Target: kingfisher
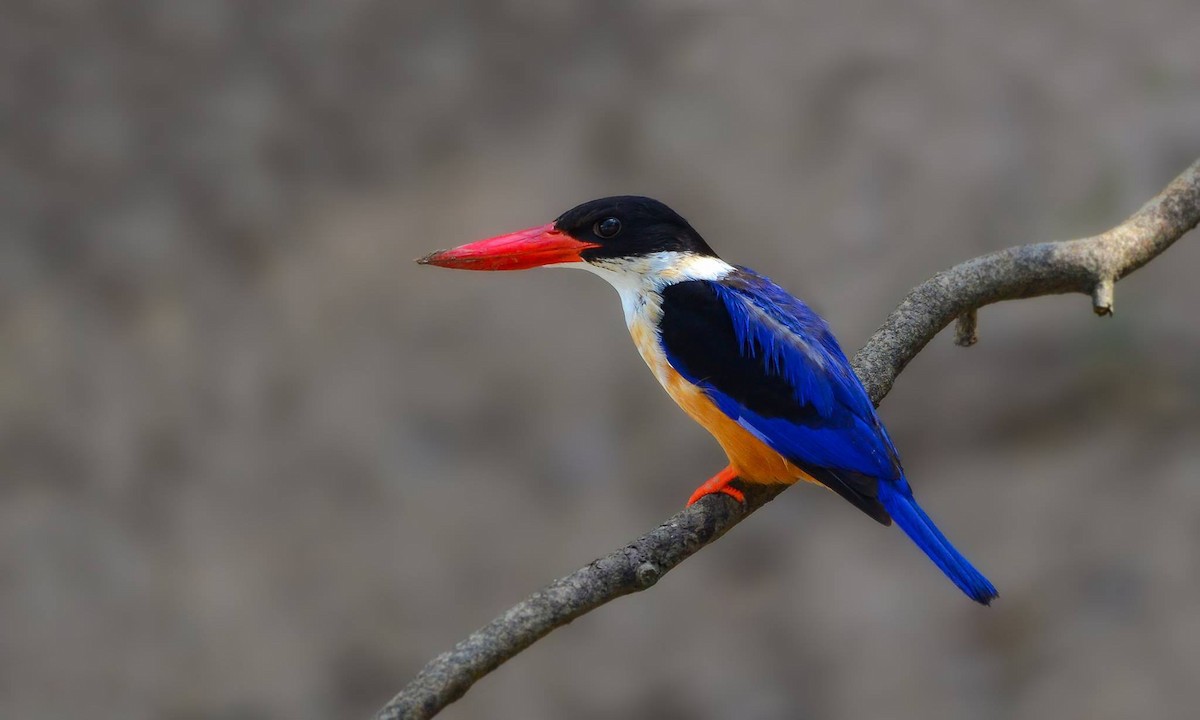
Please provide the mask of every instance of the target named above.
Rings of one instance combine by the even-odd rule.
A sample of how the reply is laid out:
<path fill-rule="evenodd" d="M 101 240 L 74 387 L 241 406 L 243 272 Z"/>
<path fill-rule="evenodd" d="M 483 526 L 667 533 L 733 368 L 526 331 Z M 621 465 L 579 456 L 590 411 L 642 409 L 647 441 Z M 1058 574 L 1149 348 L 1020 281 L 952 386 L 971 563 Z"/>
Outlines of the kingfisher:
<path fill-rule="evenodd" d="M 959 553 L 916 502 L 895 447 L 866 392 L 826 322 L 803 302 L 764 276 L 722 260 L 686 220 L 663 203 L 641 196 L 614 196 L 586 202 L 563 213 L 553 222 L 430 254 L 416 262 L 448 268 L 487 271 L 558 267 L 583 269 L 603 278 L 618 291 L 627 325 L 639 353 L 670 397 L 718 441 L 730 463 L 693 493 L 688 505 L 707 495 L 720 492 L 744 503 L 744 494 L 731 483 L 792 484 L 799 480 L 826 486 L 884 526 L 895 522 L 947 577 L 970 598 L 986 606 L 998 595 L 993 585 Z"/>

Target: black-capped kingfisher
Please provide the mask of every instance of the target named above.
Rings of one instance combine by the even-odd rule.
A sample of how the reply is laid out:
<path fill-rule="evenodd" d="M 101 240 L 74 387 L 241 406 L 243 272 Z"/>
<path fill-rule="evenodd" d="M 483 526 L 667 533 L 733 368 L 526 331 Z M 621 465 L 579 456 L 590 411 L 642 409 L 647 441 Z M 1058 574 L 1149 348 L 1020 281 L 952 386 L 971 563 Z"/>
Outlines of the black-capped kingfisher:
<path fill-rule="evenodd" d="M 609 282 L 619 292 L 628 328 L 643 359 L 676 404 L 713 435 L 729 457 L 729 465 L 697 489 L 688 505 L 710 493 L 723 493 L 744 502 L 744 496 L 731 482 L 790 484 L 802 480 L 827 486 L 884 526 L 894 521 L 966 595 L 985 606 L 998 595 L 993 585 L 956 550 L 915 501 L 896 450 L 863 387 L 825 321 L 800 300 L 755 271 L 725 263 L 686 220 L 661 202 L 646 197 L 620 196 L 594 200 L 575 207 L 548 224 L 433 253 L 418 263 L 469 270 L 517 270 L 538 267 L 567 267 L 588 270 Z"/>

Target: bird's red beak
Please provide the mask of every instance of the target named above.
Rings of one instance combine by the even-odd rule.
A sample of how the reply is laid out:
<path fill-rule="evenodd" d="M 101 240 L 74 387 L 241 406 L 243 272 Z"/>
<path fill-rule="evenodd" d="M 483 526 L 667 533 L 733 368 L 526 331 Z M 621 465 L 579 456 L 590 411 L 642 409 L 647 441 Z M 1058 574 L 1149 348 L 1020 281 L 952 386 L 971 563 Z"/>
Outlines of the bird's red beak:
<path fill-rule="evenodd" d="M 449 268 L 485 271 L 510 270 L 522 270 L 551 264 L 581 261 L 581 251 L 600 245 L 578 240 L 560 231 L 552 223 L 479 241 L 448 250 L 438 251 L 416 261 L 420 264 L 426 264 Z"/>

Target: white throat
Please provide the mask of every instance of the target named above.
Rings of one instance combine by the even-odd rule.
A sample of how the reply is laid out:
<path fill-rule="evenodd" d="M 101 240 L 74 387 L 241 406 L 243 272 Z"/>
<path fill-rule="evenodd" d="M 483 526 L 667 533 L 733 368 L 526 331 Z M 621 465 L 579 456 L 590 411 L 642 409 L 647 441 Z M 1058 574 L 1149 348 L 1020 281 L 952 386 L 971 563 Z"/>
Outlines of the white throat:
<path fill-rule="evenodd" d="M 590 262 L 572 263 L 561 266 L 583 269 L 599 276 L 611 284 L 620 295 L 627 325 L 631 328 L 638 319 L 657 321 L 657 317 L 638 317 L 650 314 L 656 316 L 660 311 L 661 291 L 664 287 L 689 280 L 720 280 L 733 271 L 733 267 L 719 258 L 686 252 L 666 251 L 634 258 L 622 258 Z"/>

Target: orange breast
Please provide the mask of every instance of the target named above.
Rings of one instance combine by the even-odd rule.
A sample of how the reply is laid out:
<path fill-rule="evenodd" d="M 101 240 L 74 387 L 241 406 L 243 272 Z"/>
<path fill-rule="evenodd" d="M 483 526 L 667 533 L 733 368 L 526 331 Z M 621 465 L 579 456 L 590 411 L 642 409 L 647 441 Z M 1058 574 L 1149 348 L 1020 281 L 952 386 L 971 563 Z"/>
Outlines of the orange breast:
<path fill-rule="evenodd" d="M 636 321 L 630 324 L 631 333 L 641 355 L 671 397 L 691 417 L 712 434 L 727 454 L 731 465 L 744 481 L 762 483 L 792 483 L 798 480 L 818 482 L 802 470 L 794 465 L 720 410 L 705 393 L 680 375 L 667 361 L 656 335 L 648 323 Z"/>

